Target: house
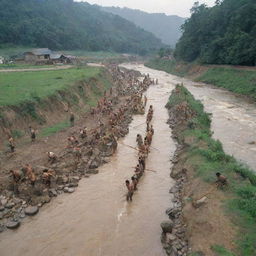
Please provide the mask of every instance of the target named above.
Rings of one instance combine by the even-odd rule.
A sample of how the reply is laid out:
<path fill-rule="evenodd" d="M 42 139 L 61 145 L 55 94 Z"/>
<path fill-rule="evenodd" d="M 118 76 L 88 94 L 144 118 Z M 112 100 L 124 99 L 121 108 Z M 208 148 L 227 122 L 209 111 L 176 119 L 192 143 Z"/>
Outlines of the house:
<path fill-rule="evenodd" d="M 40 62 L 45 61 L 46 63 L 49 59 L 50 61 L 50 56 L 52 52 L 50 49 L 46 48 L 43 48 L 39 49 L 34 49 L 30 51 L 26 52 L 23 53 L 25 63 L 26 62 Z"/>
<path fill-rule="evenodd" d="M 23 61 L 30 63 L 43 64 L 55 64 L 60 63 L 69 64 L 74 63 L 75 57 L 73 56 L 66 56 L 60 53 L 49 50 L 51 49 L 46 48 L 42 48 L 40 49 L 36 49 L 23 53 Z"/>
<path fill-rule="evenodd" d="M 0 56 L 0 64 L 4 64 L 4 57 Z"/>

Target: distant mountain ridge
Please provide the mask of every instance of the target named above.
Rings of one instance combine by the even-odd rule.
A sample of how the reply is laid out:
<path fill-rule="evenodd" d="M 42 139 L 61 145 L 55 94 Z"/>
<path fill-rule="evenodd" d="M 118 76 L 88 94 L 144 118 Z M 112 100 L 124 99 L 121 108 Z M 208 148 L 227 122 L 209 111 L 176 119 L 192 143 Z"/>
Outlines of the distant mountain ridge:
<path fill-rule="evenodd" d="M 80 49 L 92 51 L 112 51 L 124 53 L 133 53 L 143 55 L 156 50 L 163 46 L 161 40 L 156 37 L 151 33 L 139 28 L 132 23 L 116 15 L 102 11 L 100 7 L 83 2 L 75 2 L 72 0 L 0 0 L 0 44 L 5 45 L 9 44 L 16 45 L 45 48 L 49 48 L 55 50 L 69 50 Z"/>
<path fill-rule="evenodd" d="M 163 13 L 149 13 L 138 10 L 126 8 L 112 7 L 102 7 L 103 10 L 120 16 L 134 23 L 138 26 L 152 33 L 157 37 L 161 39 L 163 43 L 170 45 L 174 47 L 181 35 L 182 34 L 180 28 L 183 23 L 184 23 L 186 19 L 175 15 L 171 15 L 169 16 Z"/>

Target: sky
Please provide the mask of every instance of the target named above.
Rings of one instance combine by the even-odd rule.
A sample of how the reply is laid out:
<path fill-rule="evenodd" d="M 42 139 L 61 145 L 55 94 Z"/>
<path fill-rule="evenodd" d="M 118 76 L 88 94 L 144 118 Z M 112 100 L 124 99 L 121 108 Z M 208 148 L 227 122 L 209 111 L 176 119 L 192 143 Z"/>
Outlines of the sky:
<path fill-rule="evenodd" d="M 196 0 L 75 0 L 78 1 L 83 1 L 87 2 L 91 4 L 97 4 L 103 6 L 110 6 L 127 7 L 133 9 L 137 9 L 151 13 L 165 13 L 168 15 L 177 15 L 183 17 L 189 17 L 190 15 L 190 10 Z M 197 0 L 201 3 L 205 3 L 209 6 L 213 6 L 215 1 L 216 0 Z"/>

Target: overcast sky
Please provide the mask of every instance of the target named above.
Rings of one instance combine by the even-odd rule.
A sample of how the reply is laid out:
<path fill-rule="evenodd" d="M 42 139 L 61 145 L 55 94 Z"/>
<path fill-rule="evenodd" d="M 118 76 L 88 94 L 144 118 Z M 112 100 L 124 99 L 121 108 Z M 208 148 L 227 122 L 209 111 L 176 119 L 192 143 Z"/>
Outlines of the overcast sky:
<path fill-rule="evenodd" d="M 78 1 L 83 1 L 87 2 L 91 4 L 97 4 L 103 6 L 113 6 L 126 7 L 134 9 L 139 9 L 147 12 L 154 13 L 158 12 L 163 13 L 165 13 L 171 15 L 177 15 L 183 17 L 189 17 L 190 15 L 190 10 L 196 0 L 75 0 Z M 205 3 L 209 6 L 213 6 L 215 1 L 216 0 L 197 0 L 201 3 Z"/>

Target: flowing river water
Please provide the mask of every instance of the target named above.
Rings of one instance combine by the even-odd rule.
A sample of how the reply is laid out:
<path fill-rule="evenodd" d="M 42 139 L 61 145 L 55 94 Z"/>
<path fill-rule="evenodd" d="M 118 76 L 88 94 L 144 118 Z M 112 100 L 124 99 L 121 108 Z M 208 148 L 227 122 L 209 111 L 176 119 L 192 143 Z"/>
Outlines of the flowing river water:
<path fill-rule="evenodd" d="M 171 166 L 170 159 L 175 150 L 175 144 L 170 137 L 171 131 L 166 123 L 168 115 L 164 107 L 172 90 L 177 83 L 183 82 L 196 98 L 202 100 L 207 111 L 212 113 L 214 137 L 220 139 L 224 146 L 225 151 L 255 169 L 256 165 L 255 155 L 256 145 L 251 145 L 247 142 L 255 141 L 256 121 L 256 114 L 255 105 L 251 104 L 229 92 L 202 84 L 195 83 L 185 79 L 147 68 L 142 65 L 127 64 L 126 67 L 141 71 L 143 73 L 149 73 L 151 77 L 159 78 L 159 85 L 151 86 L 147 92 L 148 106 L 152 104 L 155 108 L 153 123 L 155 130 L 152 146 L 147 163 L 147 168 L 156 172 L 147 171 L 140 182 L 138 190 L 135 194 L 132 203 L 126 203 L 124 181 L 132 176 L 134 168 L 137 162 L 137 152 L 125 145 L 135 146 L 136 133 L 145 133 L 145 116 L 135 116 L 130 126 L 130 133 L 119 144 L 117 152 L 111 159 L 109 163 L 99 168 L 99 174 L 80 181 L 77 191 L 73 194 L 60 196 L 41 209 L 40 213 L 32 218 L 27 218 L 19 229 L 15 231 L 8 231 L 0 234 L 0 256 L 18 256 L 22 255 L 31 256 L 147 256 L 165 256 L 160 240 L 161 231 L 160 226 L 161 221 L 166 219 L 165 211 L 171 204 L 171 199 L 168 191 L 173 182 L 169 175 Z"/>

